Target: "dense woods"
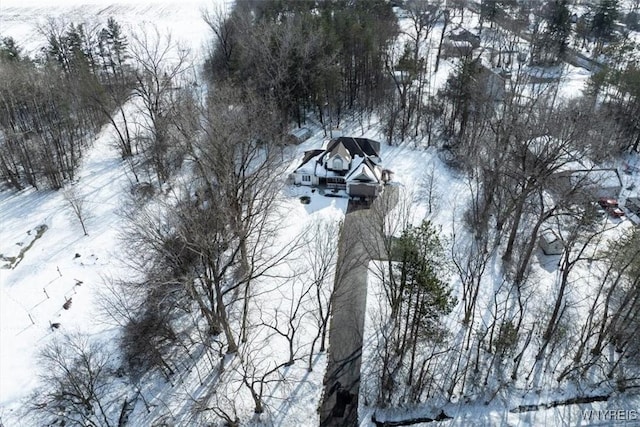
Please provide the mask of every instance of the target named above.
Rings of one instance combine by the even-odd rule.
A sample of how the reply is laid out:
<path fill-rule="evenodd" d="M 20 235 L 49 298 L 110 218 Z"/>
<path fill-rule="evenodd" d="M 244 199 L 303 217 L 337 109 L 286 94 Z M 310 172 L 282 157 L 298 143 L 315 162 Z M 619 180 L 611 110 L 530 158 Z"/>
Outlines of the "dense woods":
<path fill-rule="evenodd" d="M 71 24 L 65 28 L 61 22 L 50 21 L 43 31 L 49 43 L 37 59 L 21 55 L 19 47 L 13 39 L 4 39 L 0 64 L 3 69 L 2 96 L 2 114 L 0 134 L 2 141 L 2 177 L 17 189 L 28 186 L 58 189 L 67 181 L 73 179 L 84 150 L 100 128 L 111 116 L 113 110 L 121 106 L 124 98 L 116 94 L 128 90 L 124 66 L 126 45 L 117 23 L 111 19 L 105 28 L 91 30 L 82 25 Z"/>
<path fill-rule="evenodd" d="M 360 110 L 370 113 L 381 104 L 390 87 L 384 66 L 387 48 L 398 35 L 397 21 L 388 1 L 376 0 L 372 2 L 329 1 L 325 2 L 266 1 L 254 2 L 239 2 L 229 17 L 213 13 L 205 17 L 215 36 L 215 48 L 206 68 L 214 81 L 227 79 L 237 85 L 249 86 L 262 96 L 268 95 L 276 99 L 284 125 L 293 119 L 300 126 L 309 112 L 317 116 L 327 130 L 339 126 L 346 112 Z"/>
<path fill-rule="evenodd" d="M 238 396 L 249 396 L 255 417 L 270 411 L 269 398 L 278 394 L 276 384 L 287 384 L 294 365 L 312 372 L 315 356 L 325 352 L 335 277 L 340 271 L 337 242 L 327 237 L 341 234 L 341 224 L 320 223 L 284 240 L 279 231 L 289 219 L 281 203 L 292 153 L 287 133 L 292 129 L 317 121 L 328 138 L 345 123 L 376 124 L 388 144 L 436 151 L 469 190 L 469 202 L 453 214 L 450 235 L 431 221 L 437 209 L 433 165 L 423 165 L 426 191 L 399 201 L 401 207 L 372 226 L 386 244 L 377 273 L 384 299 L 373 353 L 377 359 L 364 401 L 379 408 L 412 408 L 458 401 L 489 403 L 506 394 L 576 386 L 612 393 L 640 388 L 640 341 L 635 333 L 640 323 L 640 228 L 617 228 L 597 213 L 588 179 L 564 179 L 567 168 L 579 162 L 588 173 L 640 149 L 640 75 L 636 47 L 617 25 L 624 17 L 633 25 L 634 11 L 623 11 L 616 0 L 592 1 L 583 15 L 572 18 L 569 0 L 546 2 L 539 9 L 530 1 L 484 0 L 477 2 L 354 0 L 238 0 L 229 11 L 211 9 L 202 13 L 212 35 L 205 64 L 194 64 L 188 52 L 168 34 L 150 26 L 126 32 L 113 18 L 98 26 L 50 21 L 41 29 L 48 43 L 39 53 L 24 54 L 19 41 L 4 37 L 0 44 L 0 178 L 13 189 L 61 189 L 73 181 L 85 154 L 101 129 L 109 129 L 112 144 L 124 163 L 133 188 L 122 211 L 127 260 L 135 273 L 130 278 L 105 279 L 100 304 L 103 316 L 122 329 L 117 341 L 123 357 L 110 361 L 103 348 L 74 335 L 44 348 L 45 385 L 33 408 L 41 420 L 82 425 L 124 425 L 137 402 L 150 411 L 140 383 L 154 375 L 173 385 L 194 374 L 207 391 L 190 402 L 192 423 L 218 422 L 237 427 L 244 416 Z M 594 69 L 584 94 L 568 102 L 560 96 L 561 82 L 534 71 L 574 61 L 581 49 L 590 50 Z M 557 279 L 543 296 L 538 289 L 537 252 L 542 232 L 555 232 L 564 247 L 557 259 Z M 451 54 L 450 28 L 463 26 L 476 15 L 483 46 Z M 427 217 L 412 225 L 410 197 L 429 206 Z M 81 199 L 66 193 L 86 235 Z M 261 298 L 272 292 L 278 306 L 263 306 Z M 435 75 L 451 62 L 451 72 L 438 82 Z M 109 376 L 117 376 L 121 390 L 110 386 Z"/>

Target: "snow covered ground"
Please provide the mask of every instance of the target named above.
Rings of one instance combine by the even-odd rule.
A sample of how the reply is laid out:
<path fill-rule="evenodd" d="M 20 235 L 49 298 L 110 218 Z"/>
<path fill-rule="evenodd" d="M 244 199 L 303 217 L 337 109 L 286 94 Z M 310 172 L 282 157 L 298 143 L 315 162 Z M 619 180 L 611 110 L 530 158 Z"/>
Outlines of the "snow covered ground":
<path fill-rule="evenodd" d="M 86 201 L 88 236 L 84 236 L 80 224 L 71 212 L 62 192 L 25 190 L 20 192 L 4 189 L 0 192 L 0 405 L 0 423 L 7 426 L 31 425 L 21 417 L 30 395 L 38 384 L 38 351 L 58 334 L 78 332 L 88 334 L 103 342 L 118 336 L 118 329 L 99 320 L 97 300 L 105 279 L 132 278 L 133 272 L 122 257 L 123 252 L 121 206 L 128 196 L 131 181 L 117 151 L 112 145 L 113 137 L 109 128 L 105 127 L 83 159 L 74 188 Z M 12 37 L 30 53 L 36 53 L 46 41 L 38 27 L 51 18 L 72 22 L 104 22 L 111 16 L 134 32 L 141 25 L 155 25 L 161 32 L 170 31 L 175 40 L 187 45 L 194 53 L 193 58 L 196 64 L 204 51 L 210 32 L 200 15 L 205 8 L 228 7 L 224 1 L 166 1 L 152 2 L 124 1 L 106 5 L 101 1 L 68 0 L 63 2 L 3 0 L 0 4 L 0 35 Z M 315 409 L 319 401 L 324 370 L 324 355 L 314 358 L 314 372 L 308 373 L 305 361 L 288 369 L 288 376 L 297 387 L 282 386 L 265 404 L 280 426 L 317 425 Z M 176 385 L 151 378 L 138 389 L 153 407 L 150 413 L 136 413 L 138 426 L 149 423 L 168 412 L 183 425 L 189 424 L 190 409 L 184 404 L 192 396 L 208 392 L 202 387 L 193 390 L 203 367 L 197 366 Z M 280 237 L 283 241 L 294 237 L 314 221 L 339 221 L 346 211 L 347 199 L 323 197 L 307 188 L 287 187 L 283 209 L 289 218 L 284 224 Z M 304 150 L 323 144 L 323 136 L 319 133 L 295 149 Z M 276 355 L 285 355 L 285 348 L 274 338 L 272 347 L 265 347 L 264 351 Z M 241 415 L 251 411 L 251 401 L 238 402 Z M 149 396 L 174 396 L 169 402 L 160 404 Z M 312 201 L 304 206 L 299 199 L 304 194 Z M 276 296 L 270 299 L 275 303 L 283 300 Z M 114 351 L 116 341 L 111 339 Z"/>
<path fill-rule="evenodd" d="M 109 17 L 113 17 L 126 29 L 137 29 L 142 26 L 152 25 L 157 27 L 161 34 L 171 33 L 175 39 L 191 49 L 196 59 L 200 59 L 208 43 L 210 31 L 201 17 L 203 11 L 218 8 L 225 10 L 231 6 L 231 0 L 159 0 L 155 1 L 125 0 L 110 2 L 99 0 L 59 0 L 55 1 L 43 0 L 1 0 L 0 5 L 0 36 L 11 36 L 17 41 L 18 45 L 25 48 L 28 52 L 35 53 L 43 46 L 46 40 L 40 28 L 46 28 L 49 20 L 56 21 L 103 25 Z"/>
<path fill-rule="evenodd" d="M 84 332 L 107 339 L 115 332 L 111 326 L 97 321 L 95 299 L 105 278 L 131 277 L 132 273 L 121 260 L 120 235 L 122 220 L 119 215 L 124 193 L 128 192 L 131 184 L 117 151 L 111 146 L 112 138 L 109 127 L 104 129 L 84 158 L 74 187 L 85 200 L 88 236 L 84 236 L 78 220 L 74 217 L 62 192 L 25 190 L 20 192 L 2 189 L 0 195 L 0 421 L 8 426 L 20 425 L 20 408 L 38 382 L 38 362 L 35 354 L 58 332 Z M 154 24 L 162 33 L 171 32 L 176 40 L 189 47 L 198 58 L 203 52 L 209 32 L 200 15 L 205 8 L 226 7 L 224 1 L 215 2 L 200 0 L 145 2 L 130 0 L 109 4 L 99 0 L 27 1 L 1 0 L 0 5 L 0 36 L 10 36 L 29 53 L 35 54 L 47 41 L 39 29 L 50 19 L 59 19 L 66 23 L 80 22 L 104 24 L 109 17 L 113 17 L 127 28 L 136 29 L 142 25 Z M 71 301 L 64 309 L 65 301 Z"/>
<path fill-rule="evenodd" d="M 384 268 L 379 261 L 371 261 L 369 268 L 367 298 L 368 303 L 365 324 L 364 344 L 362 359 L 362 372 L 361 395 L 359 413 L 361 427 L 374 427 L 373 416 L 380 421 L 408 420 L 414 418 L 435 417 L 442 411 L 453 419 L 437 422 L 428 422 L 411 424 L 418 427 L 440 426 L 445 427 L 499 427 L 580 426 L 635 427 L 640 426 L 640 396 L 631 394 L 613 395 L 606 401 L 544 407 L 555 401 L 562 401 L 573 398 L 581 392 L 571 387 L 559 392 L 541 393 L 511 393 L 506 400 L 497 399 L 487 405 L 480 403 L 470 403 L 464 399 L 457 398 L 440 406 L 430 406 L 408 409 L 381 409 L 369 404 L 364 404 L 363 396 L 375 397 L 376 378 L 375 373 L 377 358 L 375 347 L 378 342 L 380 325 L 385 323 L 382 313 L 389 313 L 379 273 Z M 538 409 L 520 412 L 516 411 L 519 406 L 540 405 Z M 596 390 L 590 390 L 595 394 Z"/>
<path fill-rule="evenodd" d="M 0 271 L 0 352 L 0 408 L 3 421 L 8 418 L 7 412 L 17 408 L 37 384 L 38 364 L 34 354 L 58 331 L 109 334 L 111 328 L 96 321 L 95 297 L 101 286 L 104 277 L 132 274 L 125 269 L 119 257 L 120 205 L 122 192 L 127 192 L 130 185 L 117 152 L 110 146 L 110 133 L 106 131 L 99 135 L 92 150 L 86 156 L 74 187 L 85 200 L 87 230 L 89 235 L 85 237 L 78 219 L 74 217 L 62 192 L 25 190 L 18 193 L 6 189 L 0 192 L 0 253 L 10 256 L 22 252 L 22 260 L 9 268 L 5 262 Z M 34 240 L 34 230 L 41 226 L 46 226 L 40 237 Z M 22 244 L 28 237 L 31 245 Z M 58 324 L 58 329 L 53 329 L 52 324 Z M 68 300 L 72 303 L 63 309 Z"/>
<path fill-rule="evenodd" d="M 129 190 L 130 181 L 117 152 L 112 148 L 110 131 L 106 128 L 98 137 L 84 159 L 74 187 L 86 198 L 88 236 L 84 236 L 79 223 L 72 214 L 61 192 L 0 190 L 0 378 L 0 421 L 8 426 L 20 425 L 21 406 L 37 384 L 37 351 L 59 332 L 81 331 L 107 340 L 118 333 L 111 325 L 100 322 L 96 315 L 96 300 L 105 277 L 121 277 L 133 274 L 121 257 L 122 251 L 120 206 Z M 30 52 L 36 52 L 45 41 L 38 29 L 49 17 L 75 21 L 103 22 L 111 16 L 132 29 L 143 23 L 153 23 L 162 31 L 171 31 L 175 38 L 188 44 L 198 58 L 204 50 L 209 32 L 201 17 L 201 10 L 212 5 L 210 0 L 165 0 L 157 2 L 129 0 L 106 4 L 101 0 L 0 0 L 0 35 L 13 37 Z M 453 173 L 440 161 L 434 148 L 417 149 L 410 144 L 399 147 L 382 146 L 383 165 L 396 173 L 395 178 L 417 200 L 426 171 L 434 174 L 437 193 L 437 212 L 430 217 L 442 228 L 444 235 L 451 233 L 452 222 L 461 214 L 468 196 L 464 180 Z M 593 425 L 579 422 L 582 407 L 567 407 L 563 410 L 549 409 L 515 415 L 500 407 L 473 407 L 457 401 L 444 408 L 455 420 L 442 424 L 459 426 L 508 425 L 527 426 L 572 424 L 577 425 Z M 274 409 L 276 424 L 283 426 L 317 425 L 316 407 L 320 396 L 324 361 L 322 356 L 316 360 L 316 369 L 309 375 L 300 367 L 291 375 L 298 382 L 294 390 L 280 390 L 294 396 L 291 400 L 269 402 Z M 339 221 L 346 209 L 347 199 L 323 197 L 306 187 L 287 187 L 285 209 L 289 214 L 281 238 L 293 237 L 315 220 Z M 562 91 L 568 95 L 575 95 L 589 76 L 584 70 L 570 67 L 563 76 Z M 342 130 L 346 134 L 383 140 L 376 122 L 362 128 L 353 122 Z M 316 126 L 314 136 L 296 148 L 299 154 L 306 150 L 319 147 L 327 140 Z M 440 86 L 454 65 L 453 61 L 444 61 L 433 85 Z M 629 402 L 592 404 L 591 409 L 627 409 Z M 416 223 L 427 215 L 427 204 L 418 202 L 412 211 Z M 370 281 L 368 301 L 380 300 L 376 281 Z M 155 384 L 146 388 L 150 394 L 169 390 L 171 386 Z M 189 394 L 191 385 L 186 381 L 176 387 L 182 393 Z M 305 206 L 298 200 L 302 196 L 309 196 L 312 202 Z M 640 173 L 630 178 L 640 188 Z M 371 337 L 374 332 L 369 326 L 366 337 Z M 217 4 L 225 8 L 226 1 L 218 0 Z M 59 324 L 59 329 L 52 329 L 51 324 Z M 71 304 L 66 309 L 62 306 L 70 300 Z M 150 421 L 159 410 L 146 418 Z M 276 353 L 282 348 L 269 348 Z"/>
<path fill-rule="evenodd" d="M 11 190 L 0 191 L 0 252 L 3 256 L 0 272 L 0 353 L 0 420 L 7 425 L 22 425 L 19 420 L 26 400 L 38 382 L 37 352 L 57 334 L 75 332 L 87 333 L 106 340 L 117 335 L 117 330 L 107 323 L 102 323 L 97 315 L 97 301 L 104 278 L 131 278 L 133 272 L 126 267 L 126 259 L 122 259 L 122 230 L 121 206 L 131 185 L 125 166 L 111 144 L 112 138 L 109 128 L 105 128 L 85 157 L 74 187 L 86 201 L 88 236 L 84 236 L 80 224 L 72 214 L 62 192 L 39 192 L 28 190 L 17 193 Z M 281 425 L 292 426 L 317 424 L 309 421 L 319 400 L 324 369 L 324 355 L 315 359 L 313 373 L 306 372 L 306 361 L 299 362 L 299 366 L 289 368 L 289 376 L 298 387 L 294 390 L 282 387 L 282 400 L 268 401 Z M 346 210 L 347 198 L 323 197 L 306 187 L 287 187 L 283 211 L 288 215 L 280 236 L 283 242 L 298 235 L 314 221 L 340 221 Z M 192 384 L 197 384 L 195 371 L 176 386 L 177 391 L 154 381 L 142 389 L 150 395 L 160 392 L 176 395 L 193 393 Z M 179 399 L 160 409 L 172 412 L 177 418 L 184 410 Z M 296 149 L 303 150 L 322 144 L 323 137 L 318 134 Z M 266 312 L 271 308 L 278 307 L 283 299 L 273 294 L 262 308 Z M 271 354 L 285 354 L 285 349 L 274 339 L 274 347 L 266 350 Z M 300 203 L 299 197 L 307 195 L 312 200 L 308 205 Z M 159 409 L 148 415 L 149 422 L 161 413 Z M 248 401 L 239 407 L 250 410 L 252 404 Z M 63 305 L 70 300 L 71 304 L 65 309 Z"/>
<path fill-rule="evenodd" d="M 118 333 L 109 325 L 98 321 L 96 301 L 105 277 L 130 277 L 133 271 L 126 269 L 126 260 L 120 259 L 122 251 L 120 205 L 130 187 L 130 182 L 118 154 L 110 144 L 110 134 L 106 130 L 98 138 L 83 163 L 76 187 L 86 199 L 89 216 L 87 223 L 88 236 L 84 236 L 79 223 L 72 215 L 61 192 L 36 192 L 30 189 L 19 193 L 6 190 L 0 192 L 0 224 L 0 252 L 5 258 L 16 257 L 22 250 L 22 259 L 12 263 L 13 268 L 0 270 L 0 326 L 0 409 L 0 418 L 8 425 L 17 425 L 21 407 L 37 383 L 37 351 L 58 333 L 77 332 L 107 336 Z M 346 210 L 347 199 L 323 197 L 306 187 L 286 187 L 287 198 L 283 207 L 290 219 L 281 230 L 281 238 L 285 241 L 296 236 L 315 220 L 340 221 Z M 278 409 L 278 418 L 283 425 L 305 425 L 319 400 L 324 366 L 324 356 L 316 359 L 313 373 L 306 373 L 305 362 L 300 362 L 299 373 L 289 372 L 293 378 L 300 378 L 297 392 L 281 390 L 292 395 L 291 399 L 283 399 L 287 407 Z M 177 387 L 185 393 L 190 393 L 190 381 L 184 380 Z M 319 135 L 298 148 L 302 150 L 321 141 Z M 304 206 L 298 199 L 306 194 L 312 202 Z M 159 391 L 156 383 L 144 389 L 150 393 Z M 182 407 L 170 404 L 169 408 L 177 415 Z M 47 226 L 37 239 L 36 230 L 41 225 Z M 283 346 L 268 351 L 284 354 Z M 66 310 L 62 306 L 70 299 L 72 303 Z M 53 329 L 50 324 L 59 324 L 59 329 Z M 275 296 L 271 301 L 281 301 Z M 3 261 L 6 267 L 10 261 Z"/>

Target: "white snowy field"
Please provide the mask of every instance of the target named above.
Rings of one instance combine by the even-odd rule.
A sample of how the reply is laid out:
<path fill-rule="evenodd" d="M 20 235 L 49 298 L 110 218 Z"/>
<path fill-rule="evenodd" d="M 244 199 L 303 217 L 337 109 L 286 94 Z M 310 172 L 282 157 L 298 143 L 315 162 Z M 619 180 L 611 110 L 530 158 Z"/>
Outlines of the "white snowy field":
<path fill-rule="evenodd" d="M 48 21 L 93 25 L 104 25 L 109 17 L 115 18 L 125 30 L 136 31 L 143 27 L 155 26 L 163 36 L 171 32 L 175 41 L 190 49 L 195 59 L 201 59 L 209 40 L 210 31 L 202 18 L 202 11 L 215 9 L 228 10 L 232 4 L 232 0 L 122 0 L 111 2 L 99 0 L 1 0 L 0 5 L 0 36 L 14 38 L 18 44 L 30 53 L 35 53 L 47 42 L 40 28 L 47 28 Z"/>
<path fill-rule="evenodd" d="M 35 354 L 59 331 L 98 334 L 111 334 L 111 327 L 96 321 L 95 297 L 101 286 L 104 277 L 119 277 L 133 274 L 126 270 L 119 257 L 120 204 L 122 192 L 128 191 L 129 183 L 118 155 L 112 148 L 109 132 L 103 132 L 83 160 L 75 188 L 86 200 L 85 207 L 87 214 L 86 226 L 89 235 L 85 237 L 79 222 L 72 214 L 62 192 L 25 190 L 17 193 L 6 189 L 0 192 L 0 252 L 6 257 L 18 257 L 13 263 L 4 260 L 0 270 L 0 341 L 0 403 L 2 420 L 11 419 L 7 412 L 19 407 L 37 383 L 38 365 Z M 40 237 L 36 237 L 35 229 L 46 226 Z M 71 301 L 66 310 L 62 307 L 66 301 Z M 60 328 L 55 330 L 51 325 L 58 323 Z"/>

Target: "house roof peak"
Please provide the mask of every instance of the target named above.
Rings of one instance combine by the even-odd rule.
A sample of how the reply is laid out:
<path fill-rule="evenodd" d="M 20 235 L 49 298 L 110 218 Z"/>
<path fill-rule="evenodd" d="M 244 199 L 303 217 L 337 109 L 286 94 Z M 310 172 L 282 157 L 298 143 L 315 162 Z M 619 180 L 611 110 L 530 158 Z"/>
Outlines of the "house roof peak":
<path fill-rule="evenodd" d="M 330 141 L 327 147 L 327 152 L 331 152 L 341 146 L 349 153 L 352 158 L 356 156 L 364 157 L 368 157 L 372 156 L 379 157 L 380 147 L 379 142 L 365 138 L 343 137 L 336 138 Z"/>

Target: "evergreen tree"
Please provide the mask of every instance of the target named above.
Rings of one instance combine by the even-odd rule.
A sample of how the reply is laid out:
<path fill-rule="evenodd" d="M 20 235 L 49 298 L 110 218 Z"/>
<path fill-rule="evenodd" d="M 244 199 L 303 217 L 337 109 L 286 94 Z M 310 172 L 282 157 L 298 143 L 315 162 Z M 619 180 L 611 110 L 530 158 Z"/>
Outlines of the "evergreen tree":
<path fill-rule="evenodd" d="M 12 37 L 5 37 L 0 40 L 0 60 L 11 61 L 19 61 L 21 58 L 21 49 Z"/>
<path fill-rule="evenodd" d="M 571 29 L 571 15 L 567 5 L 567 0 L 557 0 L 550 4 L 545 18 L 547 25 L 545 34 L 548 39 L 548 47 L 552 62 L 561 59 L 566 50 Z"/>
<path fill-rule="evenodd" d="M 121 74 L 124 64 L 129 57 L 128 48 L 128 41 L 126 37 L 123 33 L 120 24 L 111 16 L 107 22 L 107 26 L 100 31 L 98 38 L 98 50 L 102 63 L 103 69 L 113 75 Z"/>
<path fill-rule="evenodd" d="M 444 271 L 444 250 L 436 229 L 429 221 L 425 219 L 420 226 L 406 228 L 396 242 L 396 251 L 399 261 L 391 269 L 390 280 L 385 285 L 385 290 L 390 306 L 388 325 L 383 333 L 380 345 L 381 359 L 381 384 L 377 402 L 382 405 L 404 402 L 416 403 L 427 397 L 438 373 L 430 371 L 429 361 L 443 344 L 447 335 L 442 319 L 453 310 L 456 301 L 451 295 L 450 285 L 443 279 Z"/>
<path fill-rule="evenodd" d="M 412 305 L 411 301 L 416 301 L 412 308 L 419 315 L 415 318 L 420 324 L 420 335 L 433 339 L 442 336 L 442 331 L 439 325 L 441 317 L 451 312 L 456 300 L 451 297 L 451 290 L 449 286 L 442 278 L 443 262 L 444 256 L 442 244 L 435 228 L 427 219 L 420 226 L 415 227 L 411 226 L 404 230 L 398 241 L 398 249 L 401 261 L 396 267 L 395 274 L 403 291 L 402 296 L 403 304 Z"/>
<path fill-rule="evenodd" d="M 615 34 L 615 24 L 619 15 L 619 7 L 618 0 L 601 0 L 596 7 L 591 23 L 591 34 L 596 39 L 598 52 L 601 48 L 603 43 L 613 41 Z"/>

